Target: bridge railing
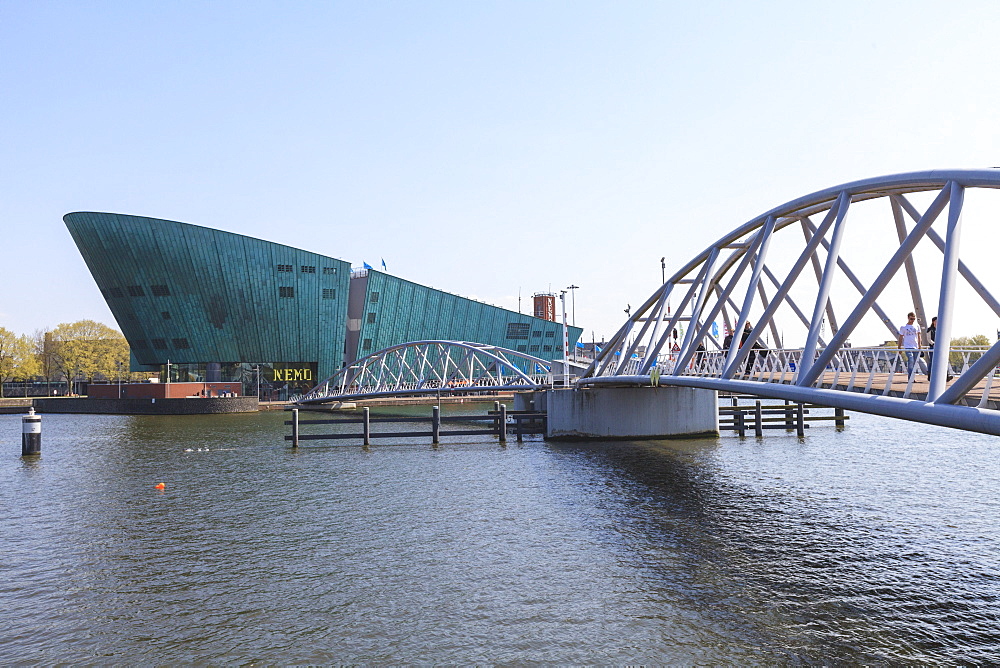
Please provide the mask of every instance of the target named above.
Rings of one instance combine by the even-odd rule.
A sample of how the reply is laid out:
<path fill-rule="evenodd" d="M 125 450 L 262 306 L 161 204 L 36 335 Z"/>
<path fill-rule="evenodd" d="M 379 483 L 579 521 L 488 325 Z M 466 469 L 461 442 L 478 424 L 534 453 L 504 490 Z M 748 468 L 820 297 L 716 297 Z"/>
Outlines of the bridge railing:
<path fill-rule="evenodd" d="M 848 391 L 898 396 L 908 398 L 916 392 L 926 392 L 925 382 L 933 352 L 926 349 L 917 351 L 910 374 L 906 351 L 893 347 L 873 347 L 869 348 L 843 348 L 833 355 L 823 371 L 810 386 L 820 388 L 836 388 Z M 803 349 L 765 349 L 754 351 L 741 366 L 734 371 L 731 379 L 770 383 L 797 383 L 803 353 Z M 705 351 L 697 354 L 675 375 L 722 378 L 726 356 L 725 351 Z M 952 348 L 946 368 L 949 378 L 957 378 L 967 371 L 986 352 L 986 348 Z M 981 393 L 979 405 L 984 407 L 994 386 L 1000 388 L 1000 380 L 995 379 L 1000 368 L 993 368 L 977 386 L 976 393 Z M 668 376 L 675 374 L 677 357 L 671 353 L 657 356 L 656 366 L 661 372 L 661 382 L 669 382 Z M 642 358 L 630 361 L 625 370 L 638 374 L 645 362 Z M 825 349 L 819 348 L 814 355 L 817 360 Z"/>

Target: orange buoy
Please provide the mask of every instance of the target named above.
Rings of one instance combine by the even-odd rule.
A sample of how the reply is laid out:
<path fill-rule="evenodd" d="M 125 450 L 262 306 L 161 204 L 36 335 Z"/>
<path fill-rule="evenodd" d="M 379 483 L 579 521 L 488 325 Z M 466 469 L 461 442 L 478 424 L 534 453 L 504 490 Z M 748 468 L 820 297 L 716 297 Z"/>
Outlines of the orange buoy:
<path fill-rule="evenodd" d="M 165 489 L 165 484 L 161 482 L 156 485 L 155 484 L 155 488 L 161 490 Z"/>

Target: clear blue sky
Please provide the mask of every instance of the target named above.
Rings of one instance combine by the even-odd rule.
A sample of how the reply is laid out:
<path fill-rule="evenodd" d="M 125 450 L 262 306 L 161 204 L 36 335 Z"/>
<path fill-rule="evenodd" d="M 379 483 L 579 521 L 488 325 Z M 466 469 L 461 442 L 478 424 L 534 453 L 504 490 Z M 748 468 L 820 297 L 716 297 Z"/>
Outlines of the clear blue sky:
<path fill-rule="evenodd" d="M 391 274 L 516 310 L 520 290 L 527 311 L 531 293 L 577 284 L 576 319 L 588 338 L 613 335 L 627 305 L 641 303 L 660 283 L 660 256 L 667 256 L 668 274 L 730 229 L 785 201 L 835 184 L 885 174 L 934 168 L 1000 166 L 999 2 L 682 3 L 654 2 L 61 2 L 0 0 L 0 229 L 4 238 L 0 279 L 0 325 L 21 334 L 84 318 L 115 323 L 61 220 L 73 210 L 123 212 L 215 227 L 376 266 L 383 257 Z"/>

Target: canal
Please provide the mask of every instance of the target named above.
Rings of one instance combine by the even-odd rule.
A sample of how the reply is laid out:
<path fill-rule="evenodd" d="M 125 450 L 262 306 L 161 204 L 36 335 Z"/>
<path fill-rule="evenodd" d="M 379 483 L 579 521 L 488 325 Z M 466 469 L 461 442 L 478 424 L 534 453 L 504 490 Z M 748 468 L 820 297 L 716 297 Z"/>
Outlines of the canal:
<path fill-rule="evenodd" d="M 160 417 L 44 415 L 43 458 L 20 460 L 20 416 L 0 415 L 0 663 L 278 663 L 842 663 L 995 662 L 1000 654 L 1000 439 L 854 414 L 844 432 L 819 423 L 801 440 L 782 431 L 742 440 L 734 435 L 687 441 L 552 443 L 537 439 L 501 448 L 494 439 L 466 437 L 432 448 L 426 441 L 378 442 L 369 449 L 313 442 L 293 451 L 284 441 L 286 413 Z"/>

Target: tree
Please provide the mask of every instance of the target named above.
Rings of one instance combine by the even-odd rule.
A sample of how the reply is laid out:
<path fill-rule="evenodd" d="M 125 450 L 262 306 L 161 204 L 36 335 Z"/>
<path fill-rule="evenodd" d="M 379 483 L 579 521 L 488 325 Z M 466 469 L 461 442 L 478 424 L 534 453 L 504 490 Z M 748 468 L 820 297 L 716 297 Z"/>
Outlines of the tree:
<path fill-rule="evenodd" d="M 9 330 L 0 327 L 0 397 L 4 396 L 2 383 L 19 378 L 26 380 L 35 375 L 35 366 L 32 353 L 30 336 L 18 336 Z"/>
<path fill-rule="evenodd" d="M 966 352 L 956 351 L 955 348 L 962 349 L 967 351 L 971 349 L 984 351 L 990 348 L 990 340 L 988 336 L 980 334 L 969 337 L 967 336 L 953 338 L 951 341 L 951 351 L 949 355 L 949 361 L 952 367 L 957 371 L 961 371 L 965 363 L 964 357 L 968 354 L 968 363 L 971 365 L 982 356 L 983 352 Z"/>
<path fill-rule="evenodd" d="M 88 381 L 97 378 L 110 379 L 117 376 L 119 366 L 127 370 L 129 359 L 129 348 L 124 336 L 116 330 L 91 320 L 83 320 L 78 322 L 61 324 L 51 331 L 50 349 L 54 368 L 62 375 L 66 377 L 68 387 L 74 378 L 81 376 Z"/>

